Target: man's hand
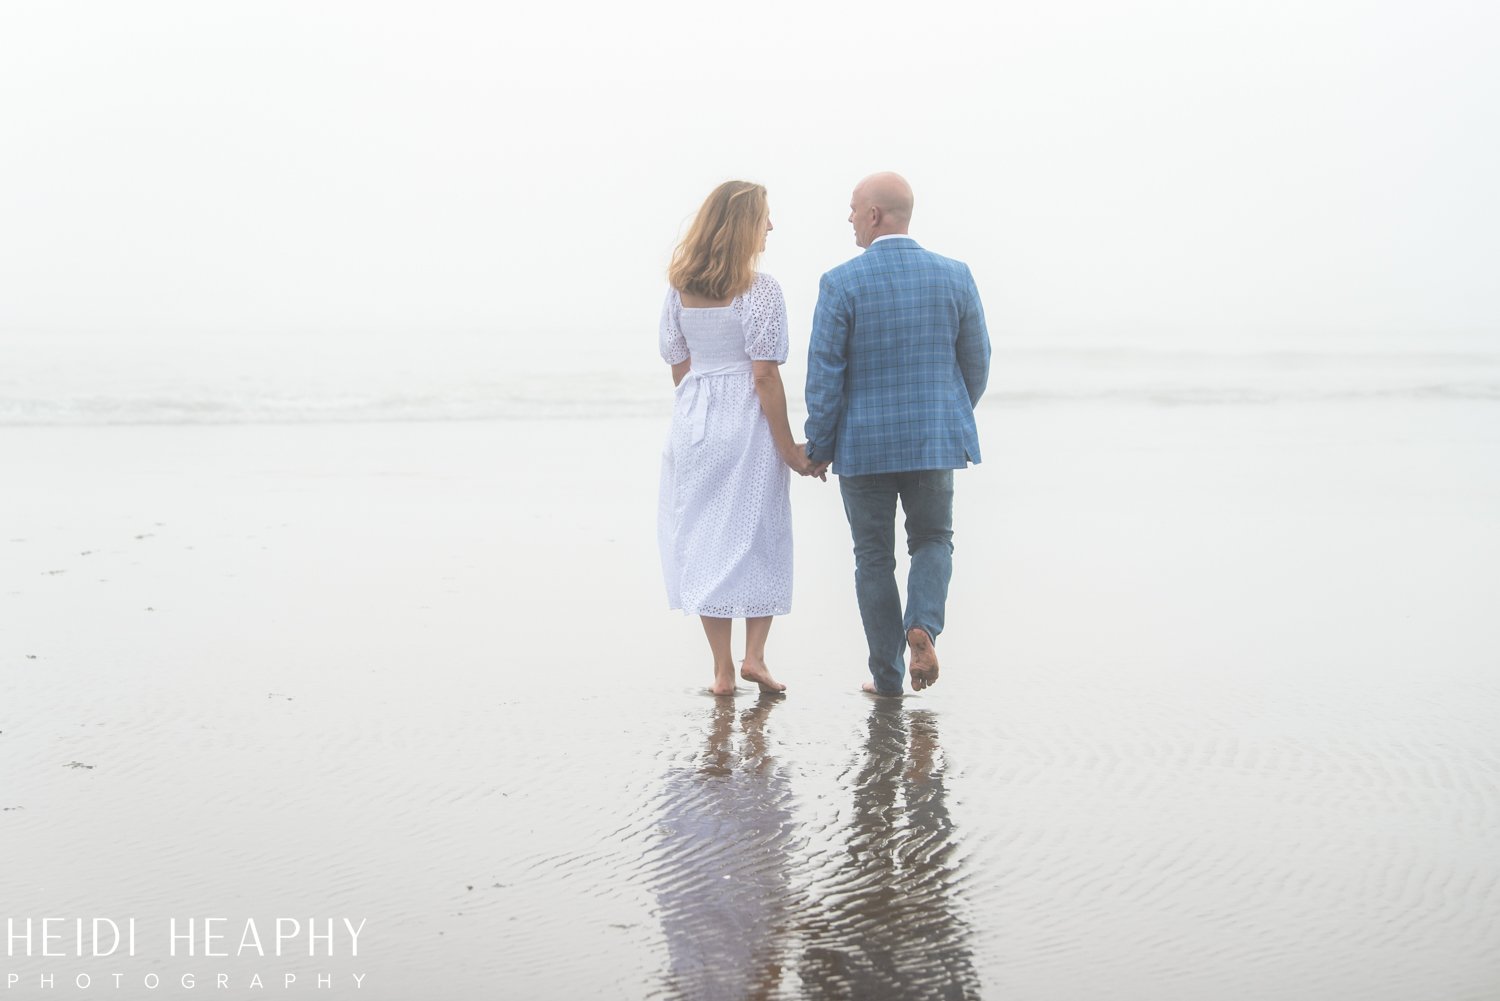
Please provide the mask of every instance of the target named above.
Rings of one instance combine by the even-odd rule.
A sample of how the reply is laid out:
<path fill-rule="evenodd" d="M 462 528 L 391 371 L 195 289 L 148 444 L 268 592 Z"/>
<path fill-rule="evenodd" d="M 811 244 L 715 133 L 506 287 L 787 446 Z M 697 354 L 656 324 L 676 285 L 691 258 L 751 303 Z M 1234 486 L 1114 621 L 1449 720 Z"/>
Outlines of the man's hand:
<path fill-rule="evenodd" d="M 806 442 L 794 442 L 791 454 L 784 456 L 784 460 L 788 466 L 800 476 L 815 477 L 826 482 L 826 474 L 832 462 L 814 462 L 809 456 Z"/>
<path fill-rule="evenodd" d="M 814 477 L 826 482 L 826 474 L 832 461 L 813 462 L 810 457 L 810 445 L 804 442 L 799 445 L 808 462 L 807 470 L 801 474 Z"/>
<path fill-rule="evenodd" d="M 805 443 L 793 442 L 793 446 L 789 453 L 783 455 L 783 461 L 795 472 L 800 476 L 807 476 L 814 475 L 815 464 L 808 456 Z"/>

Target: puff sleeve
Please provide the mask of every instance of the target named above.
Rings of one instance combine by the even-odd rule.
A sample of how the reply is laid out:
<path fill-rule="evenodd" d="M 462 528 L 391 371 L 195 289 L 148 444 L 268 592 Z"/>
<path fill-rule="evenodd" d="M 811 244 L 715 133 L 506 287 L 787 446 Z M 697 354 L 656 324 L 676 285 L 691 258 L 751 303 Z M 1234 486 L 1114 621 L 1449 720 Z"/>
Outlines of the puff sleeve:
<path fill-rule="evenodd" d="M 745 350 L 752 360 L 774 361 L 780 364 L 787 360 L 789 351 L 787 312 L 780 284 L 768 274 L 757 274 L 755 281 L 744 297 L 742 319 L 745 329 Z"/>
<path fill-rule="evenodd" d="M 680 326 L 681 300 L 675 288 L 669 288 L 662 310 L 659 327 L 659 349 L 662 359 L 669 364 L 675 365 L 687 360 L 689 356 L 688 344 Z"/>

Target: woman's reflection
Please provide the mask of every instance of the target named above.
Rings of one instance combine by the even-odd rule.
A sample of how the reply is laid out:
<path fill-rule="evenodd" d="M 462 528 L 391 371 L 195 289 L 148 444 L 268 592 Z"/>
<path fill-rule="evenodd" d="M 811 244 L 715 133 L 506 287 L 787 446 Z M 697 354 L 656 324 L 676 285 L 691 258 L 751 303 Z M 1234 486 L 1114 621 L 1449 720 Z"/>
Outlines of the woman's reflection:
<path fill-rule="evenodd" d="M 653 882 L 669 953 L 664 989 L 671 996 L 696 999 L 751 999 L 771 997 L 781 979 L 785 933 L 790 915 L 789 850 L 792 832 L 791 797 L 784 774 L 777 768 L 764 727 L 770 713 L 783 697 L 764 694 L 757 703 L 738 715 L 740 741 L 735 741 L 736 712 L 732 700 L 717 698 L 707 720 L 706 743 L 697 763 L 668 775 L 658 827 L 661 837 L 653 863 Z"/>
<path fill-rule="evenodd" d="M 871 1000 L 932 998 L 961 999 L 980 996 L 966 926 L 957 909 L 953 827 L 945 801 L 944 765 L 938 738 L 937 718 L 928 711 L 906 711 L 898 700 L 875 701 L 867 721 L 867 739 L 853 794 L 853 815 L 848 828 L 847 855 L 831 879 L 819 880 L 817 913 L 804 922 L 806 946 L 798 971 L 806 997 Z"/>

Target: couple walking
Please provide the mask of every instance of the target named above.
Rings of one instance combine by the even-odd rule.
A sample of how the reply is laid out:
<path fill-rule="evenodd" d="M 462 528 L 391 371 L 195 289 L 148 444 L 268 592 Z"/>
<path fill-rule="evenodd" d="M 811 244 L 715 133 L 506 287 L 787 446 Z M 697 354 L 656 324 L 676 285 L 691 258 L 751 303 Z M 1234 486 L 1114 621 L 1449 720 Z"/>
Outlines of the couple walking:
<path fill-rule="evenodd" d="M 772 227 L 765 187 L 742 181 L 725 182 L 709 195 L 673 256 L 660 324 L 660 350 L 677 386 L 672 423 L 663 456 L 657 533 L 670 606 L 700 616 L 714 660 L 714 695 L 735 691 L 730 629 L 735 618 L 746 619 L 741 676 L 766 691 L 785 691 L 766 665 L 765 648 L 773 617 L 790 612 L 792 581 L 790 472 L 825 480 L 830 467 L 838 477 L 855 553 L 855 591 L 869 650 L 868 693 L 902 695 L 908 648 L 912 688 L 919 691 L 938 681 L 937 637 L 941 634 L 952 563 L 953 470 L 981 460 L 973 409 L 985 389 L 991 352 L 978 291 L 967 266 L 923 249 L 907 233 L 914 203 L 910 186 L 896 173 L 880 173 L 863 179 L 852 192 L 850 221 L 863 254 L 822 275 L 808 353 L 806 443 L 792 436 L 779 369 L 790 353 L 786 310 L 779 283 L 754 267 Z M 895 576 L 894 522 L 898 499 L 904 512 L 910 567 L 904 612 Z"/>

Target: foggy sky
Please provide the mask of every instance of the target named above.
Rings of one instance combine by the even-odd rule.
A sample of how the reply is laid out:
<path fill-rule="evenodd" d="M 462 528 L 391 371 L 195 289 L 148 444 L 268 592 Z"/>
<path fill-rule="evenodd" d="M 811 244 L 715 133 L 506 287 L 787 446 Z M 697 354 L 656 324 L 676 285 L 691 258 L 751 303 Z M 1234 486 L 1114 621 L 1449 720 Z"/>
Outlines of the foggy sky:
<path fill-rule="evenodd" d="M 845 216 L 853 182 L 876 169 L 904 172 L 918 196 L 912 232 L 924 245 L 972 264 L 997 336 L 1120 340 L 1169 335 L 1232 343 L 1337 335 L 1500 332 L 1500 144 L 1496 6 L 1481 2 L 1115 3 L 1104 0 L 1004 5 L 986 14 L 973 4 L 647 3 L 575 6 L 367 2 L 5 3 L 0 15 L 0 331 L 103 333 L 492 330 L 521 339 L 587 330 L 603 336 L 653 334 L 667 257 L 686 220 L 718 181 L 739 176 L 768 185 L 776 229 L 761 265 L 786 287 L 794 331 L 806 331 L 819 273 L 857 252 Z"/>

